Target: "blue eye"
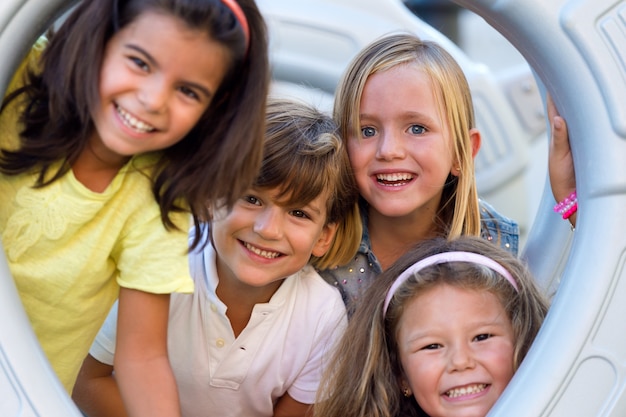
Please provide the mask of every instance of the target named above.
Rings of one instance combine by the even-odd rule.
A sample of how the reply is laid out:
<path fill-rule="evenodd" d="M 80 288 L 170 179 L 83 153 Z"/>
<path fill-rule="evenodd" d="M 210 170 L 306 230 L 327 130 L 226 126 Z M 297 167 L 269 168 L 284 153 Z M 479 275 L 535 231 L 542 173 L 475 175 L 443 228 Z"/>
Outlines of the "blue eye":
<path fill-rule="evenodd" d="M 412 125 L 410 128 L 412 134 L 420 135 L 426 132 L 426 128 L 420 125 Z"/>
<path fill-rule="evenodd" d="M 365 137 L 370 137 L 375 136 L 376 132 L 376 131 L 374 128 L 370 127 L 365 127 L 361 129 L 362 136 Z"/>

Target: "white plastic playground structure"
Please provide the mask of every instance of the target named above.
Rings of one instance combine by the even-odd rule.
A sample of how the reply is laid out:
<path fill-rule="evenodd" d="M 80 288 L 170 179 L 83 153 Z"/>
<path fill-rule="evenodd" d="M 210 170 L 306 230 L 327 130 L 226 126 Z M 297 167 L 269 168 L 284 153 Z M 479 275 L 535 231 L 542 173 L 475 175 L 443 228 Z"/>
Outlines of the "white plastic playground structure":
<path fill-rule="evenodd" d="M 626 318 L 626 275 L 624 265 L 626 242 L 626 135 L 626 0 L 453 0 L 460 5 L 474 11 L 502 33 L 522 53 L 567 120 L 574 154 L 580 209 L 573 241 L 567 224 L 550 211 L 554 203 L 550 192 L 545 190 L 523 251 L 538 279 L 547 291 L 557 290 L 549 315 L 526 360 L 489 416 L 526 417 L 596 416 L 619 417 L 626 416 L 626 335 L 621 326 Z M 257 0 L 270 28 L 272 58 L 276 93 L 303 95 L 322 107 L 329 108 L 336 82 L 354 53 L 375 38 L 390 31 L 409 30 L 443 44 L 460 62 L 470 82 L 483 144 L 476 163 L 480 195 L 526 227 L 529 209 L 516 195 L 526 193 L 523 174 L 528 161 L 528 143 L 544 133 L 546 121 L 537 111 L 537 93 L 529 70 L 507 83 L 494 78 L 487 68 L 471 61 L 452 42 L 407 11 L 399 0 Z M 0 349 L 0 417 L 78 417 L 82 416 L 56 379 L 36 340 L 22 308 L 3 255 L 0 250 Z M 75 2 L 67 0 L 1 0 L 0 13 L 0 97 L 3 93 L 18 63 L 36 38 Z"/>

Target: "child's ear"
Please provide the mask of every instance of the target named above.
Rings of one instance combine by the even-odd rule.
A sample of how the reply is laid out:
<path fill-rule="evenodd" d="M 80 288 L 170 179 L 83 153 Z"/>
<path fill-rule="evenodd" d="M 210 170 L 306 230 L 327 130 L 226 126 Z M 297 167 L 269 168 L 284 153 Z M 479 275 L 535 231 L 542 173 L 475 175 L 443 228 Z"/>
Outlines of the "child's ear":
<path fill-rule="evenodd" d="M 321 234 L 318 240 L 314 246 L 312 251 L 312 255 L 316 257 L 322 257 L 329 249 L 333 241 L 338 227 L 338 223 L 329 223 L 324 226 Z"/>
<path fill-rule="evenodd" d="M 469 132 L 470 143 L 471 147 L 472 157 L 474 159 L 479 151 L 481 143 L 481 136 L 479 130 L 475 128 L 471 128 Z M 463 170 L 459 161 L 454 161 L 451 171 L 451 174 L 455 176 L 460 176 Z"/>
<path fill-rule="evenodd" d="M 475 158 L 480 148 L 481 144 L 481 135 L 479 130 L 475 128 L 471 128 L 469 132 L 470 139 L 472 150 L 472 158 Z"/>
<path fill-rule="evenodd" d="M 408 398 L 409 397 L 413 394 L 411 389 L 407 381 L 403 378 L 401 378 L 400 381 L 400 385 L 402 392 L 403 396 Z"/>

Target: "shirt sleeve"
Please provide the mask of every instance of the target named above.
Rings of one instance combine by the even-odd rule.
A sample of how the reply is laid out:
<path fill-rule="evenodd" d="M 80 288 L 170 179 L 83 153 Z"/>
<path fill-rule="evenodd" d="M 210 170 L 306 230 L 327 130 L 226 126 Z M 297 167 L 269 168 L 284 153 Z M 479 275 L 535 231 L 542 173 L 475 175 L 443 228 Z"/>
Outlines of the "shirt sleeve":
<path fill-rule="evenodd" d="M 22 127 L 19 123 L 19 117 L 24 107 L 18 98 L 10 103 L 0 114 L 0 147 L 13 150 L 19 148 L 19 133 Z M 16 70 L 5 92 L 5 96 L 24 86 L 26 74 L 28 70 L 36 70 L 39 66 L 39 59 L 43 50 L 47 43 L 45 37 L 41 37 L 33 46 Z"/>
<path fill-rule="evenodd" d="M 88 353 L 97 360 L 107 365 L 113 366 L 116 342 L 117 318 L 117 310 L 118 304 L 116 300 L 97 335 Z"/>
<path fill-rule="evenodd" d="M 116 259 L 119 272 L 118 283 L 121 287 L 159 294 L 166 294 L 175 292 L 192 293 L 194 288 L 193 281 L 189 272 L 188 249 L 188 233 L 190 222 L 190 215 L 186 213 L 171 213 L 170 216 L 178 228 L 167 230 L 161 220 L 159 208 L 150 192 L 145 195 L 145 208 L 128 219 L 125 231 L 113 255 Z"/>
<path fill-rule="evenodd" d="M 287 392 L 294 399 L 305 404 L 314 404 L 317 392 L 321 379 L 326 367 L 329 363 L 335 348 L 339 340 L 345 332 L 347 324 L 347 315 L 345 306 L 338 290 L 329 286 L 329 288 L 333 293 L 331 297 L 326 297 L 326 300 L 330 300 L 313 314 L 318 314 L 319 319 L 316 330 L 316 334 L 309 358 L 299 375 Z M 319 311 L 325 312 L 319 315 Z"/>

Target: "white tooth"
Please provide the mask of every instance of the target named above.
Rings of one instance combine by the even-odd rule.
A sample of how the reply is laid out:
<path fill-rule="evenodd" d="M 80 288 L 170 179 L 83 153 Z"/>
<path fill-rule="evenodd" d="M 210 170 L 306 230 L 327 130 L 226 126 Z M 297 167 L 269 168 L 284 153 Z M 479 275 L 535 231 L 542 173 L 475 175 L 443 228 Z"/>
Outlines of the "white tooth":
<path fill-rule="evenodd" d="M 486 385 L 484 384 L 478 384 L 476 385 L 472 385 L 472 386 L 455 389 L 451 390 L 446 393 L 450 398 L 454 398 L 465 395 L 477 393 L 485 389 Z"/>
<path fill-rule="evenodd" d="M 156 129 L 151 126 L 140 120 L 139 120 L 127 112 L 121 107 L 117 106 L 118 113 L 122 118 L 125 124 L 125 125 L 143 133 L 149 132 Z"/>
<path fill-rule="evenodd" d="M 247 249 L 258 255 L 269 259 L 273 259 L 279 256 L 279 253 L 275 252 L 265 251 L 267 250 L 262 250 L 253 246 L 246 242 L 245 245 Z"/>
<path fill-rule="evenodd" d="M 393 182 L 402 181 L 406 181 L 412 179 L 412 175 L 411 175 L 407 173 L 395 173 L 391 174 L 378 174 L 376 179 Z"/>

